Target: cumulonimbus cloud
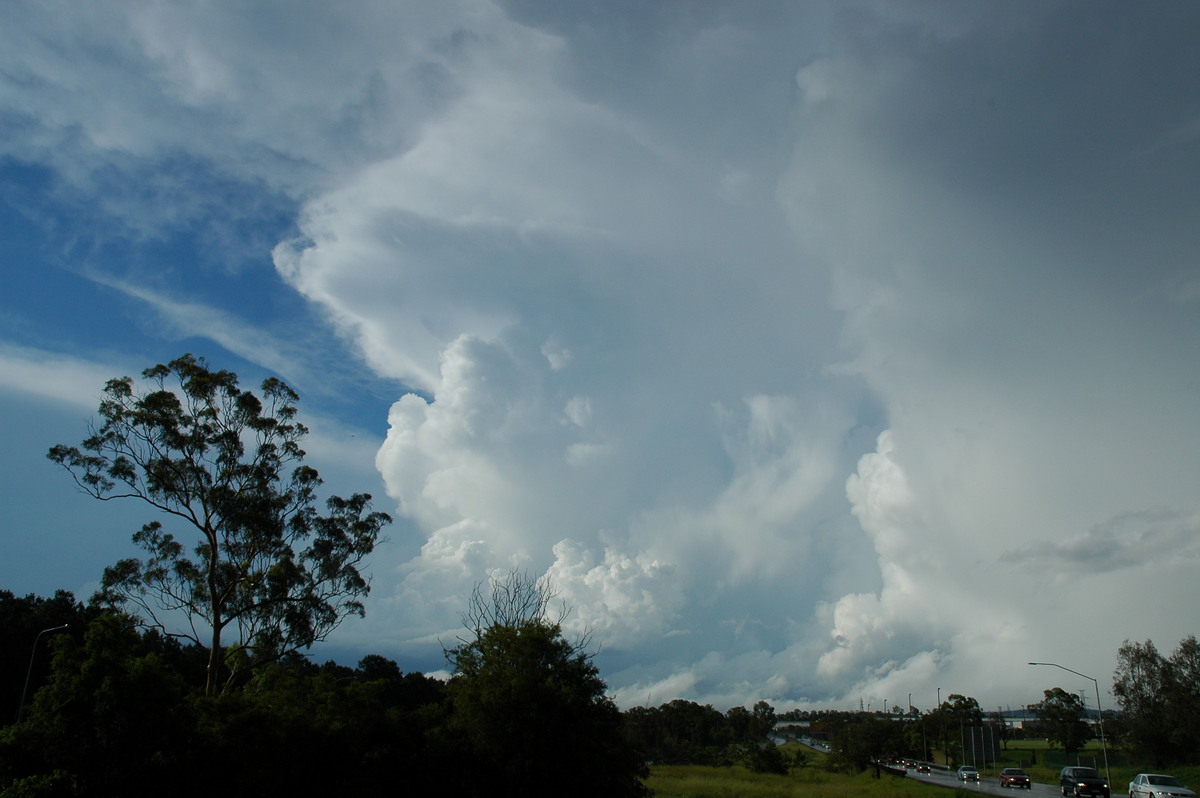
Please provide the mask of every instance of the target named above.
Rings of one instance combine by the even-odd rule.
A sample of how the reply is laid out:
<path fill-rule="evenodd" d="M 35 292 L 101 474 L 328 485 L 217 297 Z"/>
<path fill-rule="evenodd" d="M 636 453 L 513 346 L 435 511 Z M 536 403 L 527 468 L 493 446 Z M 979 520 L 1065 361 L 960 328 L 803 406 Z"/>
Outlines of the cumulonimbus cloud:
<path fill-rule="evenodd" d="M 1171 581 L 1165 597 L 1120 598 L 1107 580 L 1181 567 L 1168 553 L 1194 534 L 1195 357 L 1194 97 L 1157 76 L 1194 72 L 1195 48 L 1173 35 L 1188 10 L 1133 22 L 1110 6 L 1094 7 L 1096 40 L 1078 32 L 1076 4 L 1040 7 L 1031 21 L 990 6 L 951 9 L 896 3 L 786 9 L 690 5 L 687 15 L 634 6 L 587 23 L 547 8 L 466 0 L 419 11 L 387 3 L 319 9 L 277 37 L 270 3 L 234 15 L 229 6 L 125 6 L 120 14 L 47 14 L 25 4 L 6 36 L 5 118 L 22 120 L 4 153 L 57 171 L 63 192 L 107 197 L 104 211 L 148 236 L 220 204 L 231 181 L 272 208 L 295 207 L 294 230 L 273 249 L 276 272 L 377 377 L 412 389 L 395 397 L 375 463 L 415 542 L 380 551 L 367 622 L 345 638 L 436 656 L 476 582 L 514 567 L 550 576 L 573 609 L 571 631 L 593 631 L 611 687 L 624 703 L 684 697 L 726 703 L 884 699 L 936 689 L 1007 699 L 1029 683 L 1014 663 L 1072 655 L 1102 665 L 1123 638 L 1181 637 L 1196 589 Z M 123 57 L 100 65 L 37 43 L 72 39 L 114 47 Z M 230 323 L 224 341 L 248 358 L 288 353 Z M 143 173 L 164 175 L 157 208 L 128 187 Z M 1103 616 L 1105 632 L 1064 643 L 1059 628 Z M 159 310 L 198 310 L 143 293 Z M 179 162 L 211 182 L 182 180 Z"/>

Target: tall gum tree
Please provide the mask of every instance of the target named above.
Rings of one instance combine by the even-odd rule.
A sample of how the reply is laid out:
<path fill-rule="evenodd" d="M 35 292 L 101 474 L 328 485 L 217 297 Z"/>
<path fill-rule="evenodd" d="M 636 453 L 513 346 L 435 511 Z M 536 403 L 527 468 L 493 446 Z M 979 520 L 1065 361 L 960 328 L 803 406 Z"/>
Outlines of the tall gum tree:
<path fill-rule="evenodd" d="M 247 671 L 323 640 L 347 615 L 361 615 L 369 583 L 360 570 L 391 517 L 371 510 L 370 494 L 328 498 L 324 515 L 315 508 L 319 473 L 305 463 L 300 443 L 308 431 L 296 418 L 298 395 L 280 379 L 270 377 L 261 384 L 261 397 L 239 388 L 234 372 L 210 369 L 204 359 L 188 355 L 143 371 L 141 384 L 126 376 L 108 381 L 99 408 L 100 423 L 78 447 L 53 446 L 47 457 L 65 468 L 83 491 L 99 500 L 139 499 L 165 517 L 146 524 L 132 538 L 147 556 L 122 560 L 105 570 L 99 599 L 135 610 L 151 625 L 209 648 L 206 694 L 236 685 Z M 172 629 L 172 619 L 183 614 L 189 631 Z M 180 528 L 194 538 L 190 546 L 175 537 Z"/>

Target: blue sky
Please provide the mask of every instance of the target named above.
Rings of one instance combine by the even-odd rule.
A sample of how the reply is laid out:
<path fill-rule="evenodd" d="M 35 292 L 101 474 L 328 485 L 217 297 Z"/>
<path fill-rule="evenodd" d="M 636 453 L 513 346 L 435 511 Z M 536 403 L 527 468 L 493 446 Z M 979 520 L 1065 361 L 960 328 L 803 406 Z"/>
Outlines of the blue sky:
<path fill-rule="evenodd" d="M 937 690 L 975 695 L 986 707 L 1037 700 L 1046 687 L 1086 688 L 1023 665 L 1048 660 L 1108 681 L 1121 641 L 1152 639 L 1165 650 L 1196 630 L 1200 360 L 1200 109 L 1195 4 L 1163 2 L 1133 14 L 1121 3 L 709 2 L 161 3 L 8 3 L 0 31 L 0 478 L 4 507 L 0 588 L 89 595 L 104 565 L 131 553 L 130 534 L 148 519 L 141 507 L 87 501 L 43 456 L 49 445 L 82 439 L 104 381 L 192 351 L 254 383 L 275 373 L 301 392 L 311 460 L 334 492 L 370 491 L 398 519 L 374 557 L 367 619 L 346 623 L 315 656 L 384 653 L 409 670 L 437 671 L 474 583 L 513 567 L 548 576 L 572 608 L 571 631 L 591 629 L 603 674 L 621 705 L 685 698 L 721 705 L 934 702 Z"/>

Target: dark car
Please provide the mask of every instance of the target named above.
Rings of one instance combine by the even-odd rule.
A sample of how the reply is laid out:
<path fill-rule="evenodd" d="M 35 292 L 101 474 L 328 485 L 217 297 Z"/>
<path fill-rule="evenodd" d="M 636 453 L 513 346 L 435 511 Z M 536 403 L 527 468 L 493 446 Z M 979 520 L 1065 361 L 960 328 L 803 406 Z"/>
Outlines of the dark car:
<path fill-rule="evenodd" d="M 1107 781 L 1095 768 L 1075 766 L 1064 767 L 1060 774 L 1060 788 L 1062 795 L 1079 797 L 1086 796 L 1099 796 L 1103 798 L 1110 798 L 1110 787 Z"/>
<path fill-rule="evenodd" d="M 1013 787 L 1031 789 L 1031 778 L 1022 770 L 1018 768 L 1003 768 L 999 774 L 999 786 L 1006 788 Z"/>

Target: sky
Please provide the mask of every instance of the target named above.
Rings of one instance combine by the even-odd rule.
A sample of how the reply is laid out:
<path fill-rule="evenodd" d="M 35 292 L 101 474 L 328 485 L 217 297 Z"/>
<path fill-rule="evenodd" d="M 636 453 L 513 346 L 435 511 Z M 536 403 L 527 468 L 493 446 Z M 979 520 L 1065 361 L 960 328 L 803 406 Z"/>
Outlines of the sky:
<path fill-rule="evenodd" d="M 366 618 L 347 620 L 312 656 L 354 662 L 368 652 L 394 658 L 405 671 L 442 672 L 473 586 L 512 569 L 547 578 L 570 609 L 566 633 L 590 632 L 601 673 L 622 708 L 682 699 L 727 706 L 930 707 L 953 692 L 973 696 L 987 709 L 1033 703 L 1050 687 L 1108 695 L 1120 643 L 1151 639 L 1164 653 L 1195 632 L 1200 593 L 1200 92 L 1200 6 L 1192 2 L 805 2 L 475 0 L 419 2 L 8 0 L 0 37 L 0 589 L 89 597 L 105 565 L 136 553 L 128 537 L 150 518 L 143 506 L 85 498 L 44 452 L 84 438 L 105 382 L 190 352 L 238 373 L 248 388 L 275 374 L 300 392 L 309 459 L 333 493 L 369 492 L 396 520 L 371 558 Z"/>

